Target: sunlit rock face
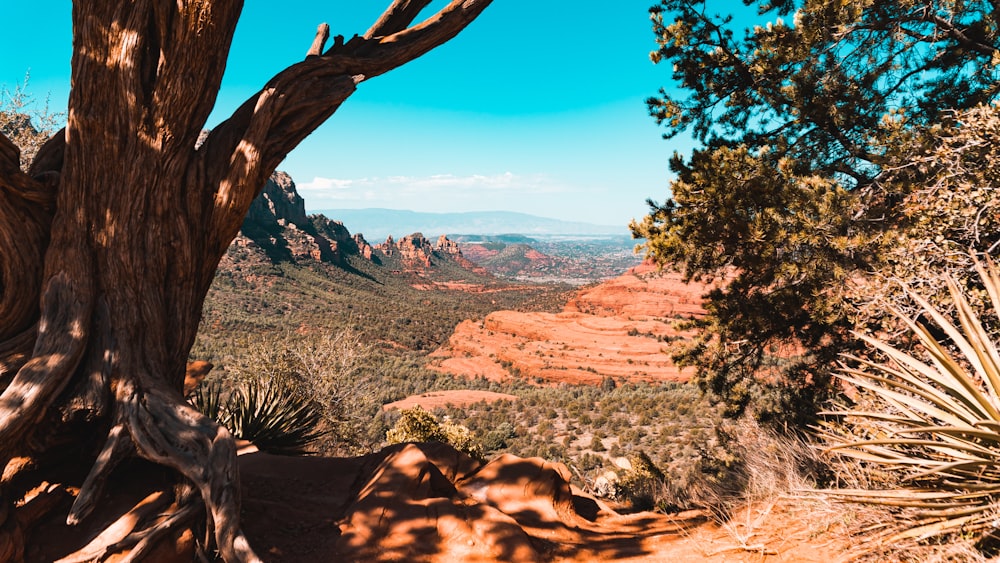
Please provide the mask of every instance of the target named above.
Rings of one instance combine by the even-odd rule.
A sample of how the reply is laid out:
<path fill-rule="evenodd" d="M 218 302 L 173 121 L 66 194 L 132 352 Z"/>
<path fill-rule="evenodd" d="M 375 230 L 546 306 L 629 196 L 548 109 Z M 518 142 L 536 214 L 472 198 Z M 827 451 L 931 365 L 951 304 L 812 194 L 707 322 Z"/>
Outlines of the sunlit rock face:
<path fill-rule="evenodd" d="M 291 261 L 296 262 L 311 260 L 334 263 L 342 263 L 348 255 L 361 255 L 371 260 L 371 246 L 359 235 L 352 235 L 342 223 L 320 215 L 306 215 L 304 199 L 298 194 L 294 181 L 288 174 L 278 171 L 271 176 L 250 208 L 234 245 L 238 248 L 260 249 L 273 262 Z"/>

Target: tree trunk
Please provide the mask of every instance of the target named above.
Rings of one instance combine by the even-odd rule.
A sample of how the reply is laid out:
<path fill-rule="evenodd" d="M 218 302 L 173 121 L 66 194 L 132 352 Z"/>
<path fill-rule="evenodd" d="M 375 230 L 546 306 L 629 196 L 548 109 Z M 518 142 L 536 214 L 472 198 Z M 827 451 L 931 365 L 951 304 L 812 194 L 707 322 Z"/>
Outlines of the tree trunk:
<path fill-rule="evenodd" d="M 51 463 L 61 455 L 82 456 L 91 469 L 66 519 L 70 524 L 84 520 L 101 497 L 109 473 L 122 458 L 137 455 L 175 470 L 183 482 L 180 514 L 195 515 L 202 504 L 219 551 L 227 561 L 257 560 L 239 528 L 239 486 L 233 441 L 227 431 L 189 406 L 182 396 L 185 365 L 198 328 L 203 302 L 218 264 L 263 183 L 288 152 L 335 111 L 360 83 L 417 57 L 454 36 L 489 4 L 489 0 L 456 0 L 423 23 L 409 27 L 430 0 L 396 0 L 366 34 L 324 51 L 329 29 L 321 25 L 305 59 L 281 72 L 195 147 L 216 98 L 241 3 L 200 0 L 173 2 L 88 0 L 73 3 L 74 50 L 67 126 L 40 151 L 28 173 L 18 170 L 18 151 L 0 134 L 0 416 L 0 467 L 7 466 L 0 502 L 0 561 L 20 559 L 22 532 L 12 506 L 18 494 L 10 484 L 17 468 Z"/>

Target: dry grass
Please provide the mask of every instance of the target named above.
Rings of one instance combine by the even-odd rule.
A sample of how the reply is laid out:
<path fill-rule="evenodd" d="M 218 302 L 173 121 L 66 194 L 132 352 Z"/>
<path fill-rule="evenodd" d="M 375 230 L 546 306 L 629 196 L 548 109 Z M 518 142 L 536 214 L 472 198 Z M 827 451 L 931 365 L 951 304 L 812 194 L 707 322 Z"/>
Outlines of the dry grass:
<path fill-rule="evenodd" d="M 976 550 L 997 552 L 1000 513 L 1000 352 L 957 283 L 948 279 L 955 318 L 948 317 L 920 295 L 909 294 L 936 330 L 893 308 L 921 345 L 921 351 L 909 353 L 869 336 L 857 335 L 876 351 L 870 358 L 853 357 L 839 377 L 859 390 L 859 403 L 828 413 L 839 418 L 820 430 L 831 452 L 845 458 L 845 478 L 840 487 L 826 491 L 831 497 L 885 508 L 884 518 L 868 531 L 870 539 L 889 553 L 901 552 L 900 560 L 982 561 Z M 994 311 L 1000 310 L 1000 272 L 992 262 L 975 263 Z"/>
<path fill-rule="evenodd" d="M 899 513 L 887 507 L 846 502 L 829 497 L 820 487 L 832 479 L 863 489 L 877 489 L 899 479 L 880 468 L 826 455 L 819 447 L 803 438 L 782 436 L 761 427 L 751 420 L 742 420 L 733 427 L 730 448 L 740 459 L 738 474 L 743 483 L 741 495 L 725 490 L 700 494 L 715 501 L 710 510 L 723 537 L 710 542 L 692 536 L 687 539 L 700 546 L 700 554 L 707 560 L 771 561 L 787 560 L 806 546 L 813 552 L 827 552 L 830 562 L 951 562 L 978 563 L 987 561 L 971 538 L 958 538 L 948 543 L 930 544 L 913 541 L 888 541 L 891 535 L 906 524 Z"/>

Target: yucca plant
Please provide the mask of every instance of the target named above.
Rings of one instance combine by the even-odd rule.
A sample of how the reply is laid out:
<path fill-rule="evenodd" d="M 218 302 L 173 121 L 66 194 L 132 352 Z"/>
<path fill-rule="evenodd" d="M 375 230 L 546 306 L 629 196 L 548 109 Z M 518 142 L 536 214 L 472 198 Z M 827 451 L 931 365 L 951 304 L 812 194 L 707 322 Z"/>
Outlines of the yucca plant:
<path fill-rule="evenodd" d="M 200 412 L 224 426 L 228 428 L 229 424 L 227 411 L 224 407 L 224 401 L 222 395 L 222 385 L 218 382 L 208 383 L 204 382 L 197 386 L 189 398 L 189 402 Z"/>
<path fill-rule="evenodd" d="M 322 417 L 308 399 L 291 392 L 280 384 L 270 380 L 248 380 L 232 396 L 228 407 L 231 429 L 234 434 L 250 441 L 261 449 L 272 453 L 289 454 L 307 453 L 306 447 L 323 434 L 317 429 Z"/>
<path fill-rule="evenodd" d="M 853 438 L 846 440 L 829 426 L 823 432 L 833 444 L 828 450 L 888 469 L 901 475 L 900 485 L 888 490 L 843 489 L 826 492 L 841 499 L 909 509 L 907 524 L 890 533 L 889 540 L 940 538 L 955 533 L 967 538 L 989 536 L 997 531 L 997 514 L 1000 509 L 1000 355 L 966 297 L 953 280 L 947 280 L 959 326 L 919 295 L 911 294 L 911 298 L 940 331 L 894 310 L 926 351 L 922 358 L 860 333 L 859 337 L 883 356 L 879 361 L 853 357 L 838 376 L 869 395 L 877 407 L 870 410 L 842 410 L 828 414 L 839 416 L 854 432 Z M 995 311 L 1000 311 L 1000 277 L 996 266 L 989 260 L 975 264 Z"/>
<path fill-rule="evenodd" d="M 248 440 L 261 450 L 276 454 L 297 455 L 308 453 L 308 446 L 325 433 L 319 429 L 321 416 L 310 400 L 297 394 L 289 386 L 273 380 L 254 379 L 242 381 L 227 398 L 223 399 L 221 385 L 217 383 L 199 386 L 192 399 L 193 405 L 203 413 L 227 428 L 237 438 Z"/>

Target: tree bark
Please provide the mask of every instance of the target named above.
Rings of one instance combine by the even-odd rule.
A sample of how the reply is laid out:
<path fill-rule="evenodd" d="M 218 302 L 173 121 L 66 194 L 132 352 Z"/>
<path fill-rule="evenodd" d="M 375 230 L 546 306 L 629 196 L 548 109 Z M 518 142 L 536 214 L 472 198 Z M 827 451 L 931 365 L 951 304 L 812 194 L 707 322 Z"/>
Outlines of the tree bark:
<path fill-rule="evenodd" d="M 286 154 L 333 113 L 361 82 L 410 61 L 453 37 L 481 13 L 491 0 L 456 0 L 422 23 L 410 26 L 429 0 L 396 0 L 366 34 L 324 49 L 329 30 L 322 25 L 305 59 L 280 72 L 196 147 L 196 142 L 215 102 L 242 2 L 237 1 L 76 0 L 73 9 L 74 50 L 67 126 L 40 151 L 28 173 L 18 169 L 18 150 L 0 134 L 0 389 L 0 468 L 15 458 L 40 463 L 66 440 L 89 444 L 92 468 L 66 520 L 81 522 L 98 503 L 110 473 L 121 459 L 135 454 L 173 469 L 198 493 L 188 500 L 203 503 L 206 522 L 225 561 L 258 560 L 239 528 L 239 485 L 233 441 L 227 431 L 189 406 L 182 396 L 185 365 L 198 328 L 203 303 L 218 264 L 265 181 Z M 17 560 L 23 546 L 8 479 L 0 492 L 0 560 Z"/>

